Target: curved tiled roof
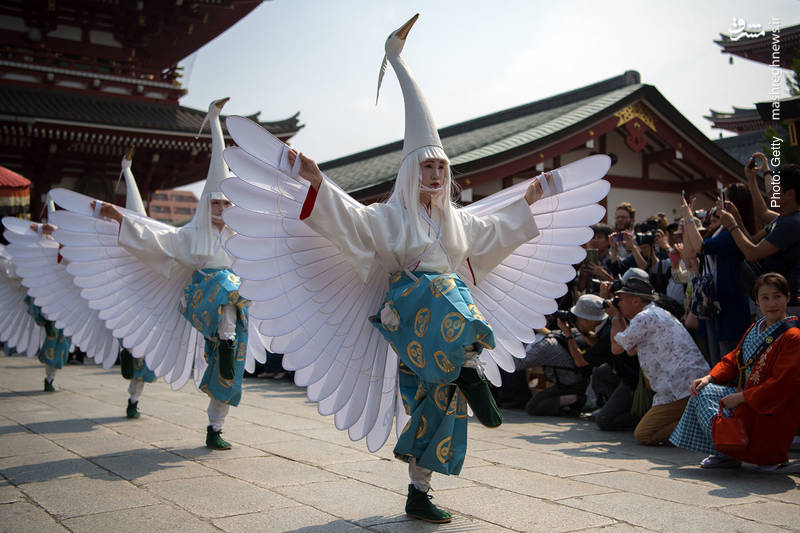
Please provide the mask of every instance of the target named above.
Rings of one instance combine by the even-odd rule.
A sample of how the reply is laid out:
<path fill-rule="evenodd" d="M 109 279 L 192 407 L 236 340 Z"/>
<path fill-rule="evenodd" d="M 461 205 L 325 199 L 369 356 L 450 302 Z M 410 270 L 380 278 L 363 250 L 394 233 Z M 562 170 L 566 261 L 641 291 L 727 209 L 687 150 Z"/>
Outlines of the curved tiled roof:
<path fill-rule="evenodd" d="M 118 97 L 74 92 L 49 90 L 40 88 L 12 85 L 1 85 L 0 90 L 0 115 L 13 116 L 18 119 L 26 119 L 87 124 L 110 127 L 160 131 L 196 135 L 207 112 L 187 107 Z M 271 122 L 260 122 L 268 131 L 281 138 L 290 137 L 303 127 L 298 120 L 299 112 L 287 119 Z M 258 119 L 258 112 L 249 118 Z"/>

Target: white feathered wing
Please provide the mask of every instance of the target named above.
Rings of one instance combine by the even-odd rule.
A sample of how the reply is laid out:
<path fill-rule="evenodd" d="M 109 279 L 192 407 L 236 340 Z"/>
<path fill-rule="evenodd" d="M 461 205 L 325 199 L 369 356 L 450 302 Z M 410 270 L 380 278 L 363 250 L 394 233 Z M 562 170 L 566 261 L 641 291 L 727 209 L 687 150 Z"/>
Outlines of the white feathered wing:
<path fill-rule="evenodd" d="M 191 270 L 178 264 L 174 265 L 170 279 L 163 277 L 118 244 L 119 224 L 115 221 L 95 217 L 90 206 L 92 198 L 64 189 L 55 189 L 50 193 L 55 202 L 65 210 L 55 212 L 52 219 L 59 226 L 54 236 L 63 246 L 61 253 L 69 262 L 67 269 L 90 308 L 99 312 L 99 317 L 116 338 L 136 357 L 144 357 L 148 367 L 170 384 L 175 389 L 182 387 L 190 377 L 193 363 L 196 357 L 202 358 L 203 338 L 177 311 L 184 287 L 191 277 Z M 134 217 L 136 221 L 155 230 L 174 231 L 175 228 L 119 207 L 125 216 Z"/>
<path fill-rule="evenodd" d="M 63 261 L 59 259 L 59 245 L 55 240 L 41 237 L 29 228 L 29 224 L 19 225 L 14 218 L 3 220 L 7 228 L 6 235 L 10 242 L 9 249 L 12 254 L 15 268 L 28 292 L 47 319 L 54 321 L 57 328 L 62 329 L 71 342 L 97 363 L 108 369 L 115 363 L 119 348 L 118 343 L 99 318 L 97 311 L 90 308 L 80 295 L 80 288 L 76 286 Z"/>
<path fill-rule="evenodd" d="M 35 320 L 27 311 L 28 305 L 24 302 L 28 291 L 22 284 L 20 278 L 16 275 L 11 254 L 6 247 L 0 246 L 0 342 L 7 343 L 8 348 L 13 348 L 19 353 L 32 357 L 36 355 L 44 342 L 45 336 L 44 328 L 36 324 Z M 7 240 L 9 232 L 5 232 Z"/>
<path fill-rule="evenodd" d="M 271 339 L 270 350 L 285 354 L 284 367 L 296 371 L 295 383 L 308 387 L 307 393 L 322 415 L 334 414 L 336 428 L 347 431 L 353 441 L 366 437 L 368 449 L 374 452 L 386 442 L 394 419 L 398 435 L 407 421 L 397 386 L 397 356 L 367 319 L 378 311 L 387 289 L 388 273 L 375 264 L 365 284 L 353 273 L 337 248 L 298 219 L 308 188 L 307 182 L 289 177 L 298 170 L 288 168 L 286 145 L 256 124 L 242 117 L 228 117 L 226 126 L 239 147 L 226 148 L 225 159 L 236 177 L 226 180 L 221 188 L 235 205 L 224 213 L 225 222 L 238 233 L 227 242 L 227 250 L 236 258 L 232 268 L 242 279 L 241 294 L 251 300 L 250 314 L 262 320 L 259 331 Z M 608 168 L 608 157 L 600 156 L 588 168 L 577 164 L 559 169 L 564 192 L 531 206 L 541 233 L 512 254 L 477 287 L 470 285 L 475 301 L 493 327 L 499 347 L 483 355 L 489 378 L 499 385 L 498 367 L 513 371 L 513 356 L 523 357 L 522 343 L 533 339 L 532 328 L 542 325 L 543 315 L 556 310 L 555 298 L 565 293 L 566 283 L 576 275 L 572 266 L 586 255 L 580 246 L 592 237 L 589 225 L 602 219 L 604 208 L 595 204 L 607 194 L 610 185 L 600 180 Z M 527 181 L 470 206 L 469 211 L 478 216 L 487 216 L 524 194 Z M 330 181 L 346 203 L 361 205 Z M 472 280 L 465 264 L 460 276 Z"/>

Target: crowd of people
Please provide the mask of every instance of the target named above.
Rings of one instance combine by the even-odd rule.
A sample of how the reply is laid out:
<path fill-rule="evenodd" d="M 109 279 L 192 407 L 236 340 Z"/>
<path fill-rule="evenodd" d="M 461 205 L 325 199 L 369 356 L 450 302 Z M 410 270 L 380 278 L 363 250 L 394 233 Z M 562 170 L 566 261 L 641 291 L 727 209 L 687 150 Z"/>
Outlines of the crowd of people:
<path fill-rule="evenodd" d="M 635 207 L 624 201 L 611 213 L 615 225 L 595 224 L 584 263 L 576 265 L 577 275 L 548 324 L 526 348 L 526 358 L 516 360 L 516 372 L 504 375 L 504 384 L 496 393 L 501 407 L 522 408 L 534 416 L 588 416 L 603 430 L 633 430 L 636 440 L 643 445 L 671 444 L 709 453 L 700 466 L 707 468 L 738 466 L 742 460 L 775 470 L 785 463 L 790 446 L 800 441 L 800 350 L 800 188 L 800 166 L 784 164 L 779 173 L 770 171 L 765 154 L 755 153 L 744 167 L 746 183 L 735 183 L 721 190 L 712 209 L 695 209 L 695 199 L 681 201 L 678 218 L 671 222 L 662 212 L 639 221 Z M 742 420 L 751 437 L 749 445 L 737 451 L 715 448 L 711 422 L 727 416 Z"/>

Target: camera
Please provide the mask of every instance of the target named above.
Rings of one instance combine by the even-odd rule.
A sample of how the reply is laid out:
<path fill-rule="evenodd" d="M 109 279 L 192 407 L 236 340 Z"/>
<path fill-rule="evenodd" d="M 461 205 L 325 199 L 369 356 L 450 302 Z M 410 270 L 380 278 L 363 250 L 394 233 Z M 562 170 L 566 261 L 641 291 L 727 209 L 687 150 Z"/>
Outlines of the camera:
<path fill-rule="evenodd" d="M 610 308 L 612 306 L 618 309 L 619 300 L 619 296 L 615 296 L 610 302 L 608 300 L 604 300 L 603 303 L 603 308 L 606 309 Z"/>
<path fill-rule="evenodd" d="M 648 232 L 646 233 L 635 233 L 634 236 L 636 244 L 640 246 L 643 245 L 653 245 L 655 241 L 655 232 Z"/>
<path fill-rule="evenodd" d="M 553 314 L 554 318 L 558 320 L 562 320 L 568 324 L 573 325 L 575 324 L 575 320 L 576 318 L 574 314 L 568 310 L 556 310 Z"/>
<path fill-rule="evenodd" d="M 634 238 L 637 245 L 653 245 L 655 240 L 655 232 L 659 229 L 658 222 L 653 220 L 639 223 L 634 226 Z"/>

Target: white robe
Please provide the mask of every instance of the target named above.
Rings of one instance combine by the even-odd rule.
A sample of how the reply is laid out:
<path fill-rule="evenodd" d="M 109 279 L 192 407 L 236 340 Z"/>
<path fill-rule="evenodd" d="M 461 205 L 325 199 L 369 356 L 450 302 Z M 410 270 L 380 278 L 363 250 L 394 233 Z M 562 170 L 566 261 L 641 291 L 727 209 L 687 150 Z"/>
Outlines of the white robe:
<path fill-rule="evenodd" d="M 454 210 L 455 217 L 442 227 L 442 241 L 447 250 L 447 255 L 437 242 L 433 230 L 422 234 L 407 222 L 408 212 L 396 203 L 378 203 L 367 206 L 356 206 L 346 203 L 337 191 L 323 180 L 320 186 L 310 214 L 304 221 L 312 229 L 332 242 L 347 258 L 365 283 L 374 264 L 379 264 L 389 273 L 403 271 L 416 257 L 425 254 L 416 271 L 453 272 L 467 261 L 474 278 L 472 282 L 477 284 L 520 245 L 536 237 L 539 233 L 527 202 L 522 198 L 486 217 L 478 218 L 461 210 Z M 442 212 L 435 207 L 431 216 L 434 223 L 441 224 Z"/>
<path fill-rule="evenodd" d="M 212 268 L 227 269 L 231 268 L 233 259 L 224 248 L 224 242 L 233 234 L 227 227 L 222 230 L 212 255 L 199 255 L 191 253 L 196 228 L 189 225 L 175 230 L 163 231 L 156 231 L 126 216 L 121 223 L 118 243 L 129 252 L 151 268 L 163 276 L 169 278 L 175 261 L 189 268 L 195 269 Z"/>

